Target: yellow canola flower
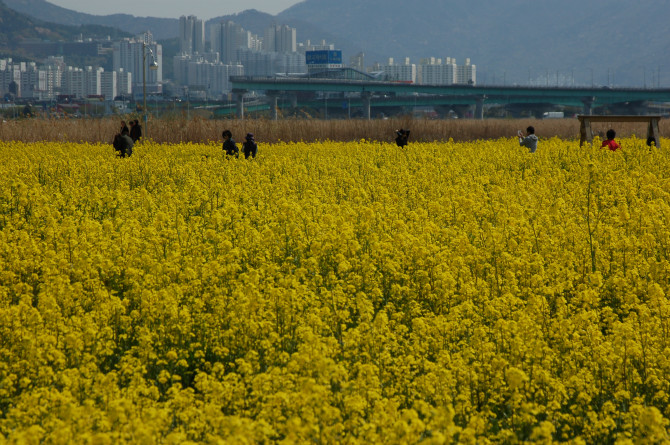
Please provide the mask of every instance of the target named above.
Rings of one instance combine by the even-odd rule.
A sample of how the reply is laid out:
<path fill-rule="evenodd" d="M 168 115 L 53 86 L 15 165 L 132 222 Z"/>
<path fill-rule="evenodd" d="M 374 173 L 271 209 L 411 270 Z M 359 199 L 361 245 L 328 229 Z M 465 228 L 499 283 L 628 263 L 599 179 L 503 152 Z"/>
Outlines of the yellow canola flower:
<path fill-rule="evenodd" d="M 669 441 L 670 329 L 670 157 L 666 148 L 649 150 L 641 139 L 622 140 L 623 151 L 611 152 L 555 138 L 542 140 L 537 153 L 529 154 L 513 139 L 467 142 L 412 143 L 402 151 L 394 145 L 371 141 L 273 144 L 264 146 L 254 161 L 226 159 L 214 144 L 141 145 L 129 159 L 117 159 L 109 144 L 15 143 L 0 144 L 0 401 L 0 438 L 9 443 L 455 443 L 534 442 L 615 443 L 663 443 Z"/>

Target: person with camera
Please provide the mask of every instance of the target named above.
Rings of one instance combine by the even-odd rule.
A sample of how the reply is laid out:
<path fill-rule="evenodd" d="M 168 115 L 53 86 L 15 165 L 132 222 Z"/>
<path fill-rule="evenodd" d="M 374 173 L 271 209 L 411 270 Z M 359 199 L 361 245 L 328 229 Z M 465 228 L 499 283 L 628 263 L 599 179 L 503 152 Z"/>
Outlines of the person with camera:
<path fill-rule="evenodd" d="M 517 134 L 517 138 L 518 136 L 520 146 L 524 146 L 528 148 L 530 153 L 535 153 L 537 149 L 538 139 L 535 134 L 535 130 L 533 126 L 529 126 L 526 130 L 526 136 L 524 136 L 520 129 Z"/>

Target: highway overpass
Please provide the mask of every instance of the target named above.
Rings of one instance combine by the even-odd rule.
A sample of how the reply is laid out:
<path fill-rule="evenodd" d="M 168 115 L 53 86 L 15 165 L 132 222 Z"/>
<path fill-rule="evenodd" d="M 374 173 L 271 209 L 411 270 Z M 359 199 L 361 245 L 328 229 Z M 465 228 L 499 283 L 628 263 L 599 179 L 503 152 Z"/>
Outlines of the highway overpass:
<path fill-rule="evenodd" d="M 582 107 L 582 114 L 591 114 L 593 106 L 616 105 L 629 108 L 628 114 L 643 114 L 648 103 L 670 102 L 670 89 L 589 87 L 556 87 L 476 85 L 425 85 L 397 82 L 313 78 L 253 77 L 236 76 L 231 78 L 232 88 L 236 98 L 238 115 L 243 117 L 244 109 L 244 95 L 251 91 L 262 91 L 270 99 L 270 108 L 276 111 L 278 98 L 304 93 L 353 93 L 360 101 L 366 117 L 370 118 L 370 110 L 374 103 L 387 104 L 392 101 L 399 106 L 409 106 L 428 103 L 439 105 L 474 105 L 476 117 L 483 117 L 483 104 L 520 105 L 557 105 Z"/>

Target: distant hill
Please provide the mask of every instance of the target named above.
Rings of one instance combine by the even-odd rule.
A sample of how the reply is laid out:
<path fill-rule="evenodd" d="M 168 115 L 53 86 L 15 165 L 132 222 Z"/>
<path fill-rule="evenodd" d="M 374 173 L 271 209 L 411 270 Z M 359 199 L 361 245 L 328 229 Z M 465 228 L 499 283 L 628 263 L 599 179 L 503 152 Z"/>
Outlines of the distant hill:
<path fill-rule="evenodd" d="M 83 36 L 89 38 L 98 38 L 103 39 L 109 37 L 116 38 L 128 35 L 117 29 L 99 26 L 70 26 L 45 22 L 15 11 L 7 6 L 0 0 L 0 53 L 4 56 L 17 56 L 30 59 L 31 54 L 25 52 L 25 48 L 20 48 L 19 43 L 32 40 L 51 41 L 71 41 Z"/>
<path fill-rule="evenodd" d="M 136 17 L 129 14 L 95 15 L 84 13 L 61 7 L 44 0 L 4 0 L 7 6 L 15 11 L 37 19 L 54 23 L 76 26 L 83 25 L 96 25 L 112 27 L 125 31 L 134 35 L 150 30 L 157 40 L 166 40 L 178 37 L 179 29 L 179 18 Z M 299 19 L 292 19 L 288 21 L 280 21 L 277 17 L 256 10 L 250 9 L 237 14 L 218 16 L 206 22 L 207 33 L 205 38 L 209 39 L 209 29 L 212 24 L 227 20 L 231 20 L 239 24 L 249 31 L 262 36 L 266 28 L 274 23 L 290 25 L 298 29 L 298 41 L 304 41 L 308 39 L 315 43 L 323 40 L 334 43 L 340 48 L 353 53 L 362 50 L 362 46 L 347 39 L 342 32 L 327 32 L 311 23 L 309 17 L 305 20 Z"/>
<path fill-rule="evenodd" d="M 645 77 L 648 85 L 661 74 L 661 84 L 670 85 L 670 28 L 666 25 L 670 12 L 670 3 L 666 0 L 641 0 L 634 2 L 623 0 L 565 0 L 558 2 L 538 2 L 530 0 L 469 0 L 419 0 L 411 3 L 397 0 L 306 0 L 278 14 L 277 21 L 309 21 L 313 26 L 337 36 L 346 35 L 349 40 L 385 56 L 392 56 L 397 59 L 410 56 L 415 63 L 422 57 L 456 57 L 461 64 L 467 56 L 478 66 L 478 82 L 527 84 L 528 79 L 540 83 L 556 84 L 557 74 L 561 83 L 570 82 L 573 75 L 576 83 L 590 84 L 593 70 L 593 83 L 606 85 L 609 70 L 610 84 L 641 86 Z M 370 64 L 375 61 L 366 57 L 366 63 Z"/>
<path fill-rule="evenodd" d="M 14 10 L 41 20 L 47 20 L 51 22 L 69 25 L 98 25 L 118 28 L 134 35 L 150 30 L 156 40 L 168 40 L 178 37 L 179 30 L 178 26 L 179 22 L 178 18 L 173 19 L 146 17 L 136 17 L 126 14 L 103 15 L 104 16 L 81 13 L 55 5 L 44 0 L 5 0 L 6 4 Z M 275 16 L 252 9 L 236 14 L 220 16 L 206 21 L 206 38 L 209 39 L 209 30 L 211 25 L 223 21 L 232 20 L 253 33 L 262 36 L 266 28 L 275 23 L 289 25 L 298 29 L 298 41 L 304 41 L 308 39 L 315 43 L 325 40 L 331 43 L 336 43 L 338 48 L 353 54 L 362 50 L 361 46 L 352 42 L 341 34 L 326 32 L 321 28 L 313 26 L 309 21 L 293 20 L 289 22 L 280 22 Z"/>
<path fill-rule="evenodd" d="M 410 56 L 414 63 L 424 57 L 455 57 L 460 65 L 468 57 L 477 67 L 478 83 L 564 85 L 572 83 L 621 86 L 670 85 L 670 30 L 665 23 L 670 15 L 670 2 L 666 0 L 640 0 L 636 2 L 625 0 L 564 0 L 560 2 L 537 2 L 530 0 L 469 0 L 418 0 L 412 3 L 396 0 L 306 0 L 274 16 L 252 10 L 208 20 L 207 27 L 218 21 L 230 19 L 260 36 L 271 23 L 286 24 L 298 28 L 298 40 L 328 41 L 344 51 L 344 60 L 362 50 L 366 55 L 366 64 L 385 63 L 388 56 L 400 60 Z M 80 13 L 53 5 L 44 0 L 5 0 L 9 7 L 41 19 L 67 24 L 92 24 L 112 26 L 137 35 L 149 28 L 158 40 L 175 38 L 178 34 L 178 19 L 141 18 L 123 14 L 98 16 Z"/>
<path fill-rule="evenodd" d="M 43 0 L 4 0 L 6 5 L 13 10 L 41 20 L 60 24 L 76 26 L 83 25 L 96 25 L 117 28 L 136 36 L 150 29 L 155 39 L 170 39 L 178 36 L 178 18 L 173 19 L 146 17 L 138 17 L 128 14 L 117 14 L 101 16 L 82 13 L 58 6 Z"/>

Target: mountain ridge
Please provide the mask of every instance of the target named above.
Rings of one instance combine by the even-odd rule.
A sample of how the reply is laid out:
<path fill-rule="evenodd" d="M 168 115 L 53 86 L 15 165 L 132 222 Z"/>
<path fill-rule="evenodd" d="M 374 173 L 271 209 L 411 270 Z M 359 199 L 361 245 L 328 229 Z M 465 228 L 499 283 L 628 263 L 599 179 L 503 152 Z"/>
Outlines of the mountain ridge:
<path fill-rule="evenodd" d="M 670 32 L 665 25 L 666 17 L 670 17 L 670 3 L 665 0 L 640 0 L 634 3 L 623 0 L 568 0 L 539 4 L 531 0 L 506 0 L 497 2 L 470 0 L 467 4 L 457 0 L 419 0 L 411 5 L 399 0 L 305 0 L 274 16 L 254 10 L 207 20 L 207 26 L 222 20 L 233 20 L 252 32 L 262 35 L 264 27 L 272 23 L 285 24 L 298 28 L 298 40 L 327 41 L 343 51 L 344 59 L 361 51 L 366 54 L 366 66 L 376 62 L 384 64 L 389 56 L 399 60 L 410 57 L 415 64 L 422 57 L 454 57 L 460 65 L 468 57 L 477 67 L 477 80 L 479 84 L 594 85 L 631 86 L 655 85 L 666 86 L 670 83 L 670 63 L 665 56 L 670 53 Z M 174 38 L 178 33 L 178 19 L 141 18 L 120 14 L 109 16 L 94 16 L 60 8 L 43 0 L 6 0 L 7 5 L 16 10 L 24 9 L 37 18 L 46 13 L 56 20 L 112 26 L 137 34 L 151 28 L 156 40 Z"/>
<path fill-rule="evenodd" d="M 286 20 L 310 17 L 313 24 L 329 32 L 339 29 L 346 30 L 351 40 L 376 49 L 381 54 L 397 58 L 411 56 L 414 63 L 421 57 L 456 57 L 460 64 L 468 56 L 478 67 L 478 81 L 488 83 L 492 81 L 525 84 L 531 81 L 555 84 L 555 77 L 559 77 L 559 83 L 590 83 L 609 84 L 642 85 L 644 72 L 649 77 L 653 68 L 668 73 L 670 64 L 662 59 L 670 51 L 670 32 L 664 22 L 670 15 L 670 3 L 665 0 L 642 0 L 635 2 L 620 0 L 568 0 L 538 4 L 531 0 L 508 0 L 496 2 L 471 0 L 466 4 L 456 0 L 419 0 L 412 5 L 412 12 L 407 14 L 407 3 L 399 0 L 340 0 L 336 3 L 325 0 L 307 0 L 289 8 L 278 15 L 279 20 Z M 660 79 L 670 84 L 670 74 Z"/>
<path fill-rule="evenodd" d="M 151 29 L 155 39 L 168 39 L 178 36 L 178 19 L 169 19 L 149 17 L 136 17 L 130 14 L 123 13 L 108 15 L 94 15 L 75 11 L 55 5 L 44 0 L 5 0 L 5 5 L 15 11 L 43 21 L 71 26 L 86 25 L 93 25 L 113 27 L 135 35 L 140 34 Z"/>
<path fill-rule="evenodd" d="M 0 52 L 21 57 L 26 56 L 19 47 L 19 42 L 29 40 L 42 41 L 72 40 L 84 33 L 88 37 L 104 38 L 108 36 L 125 36 L 127 35 L 114 28 L 100 26 L 90 27 L 86 25 L 75 26 L 51 23 L 34 18 L 16 11 L 6 6 L 4 2 L 0 0 Z"/>

